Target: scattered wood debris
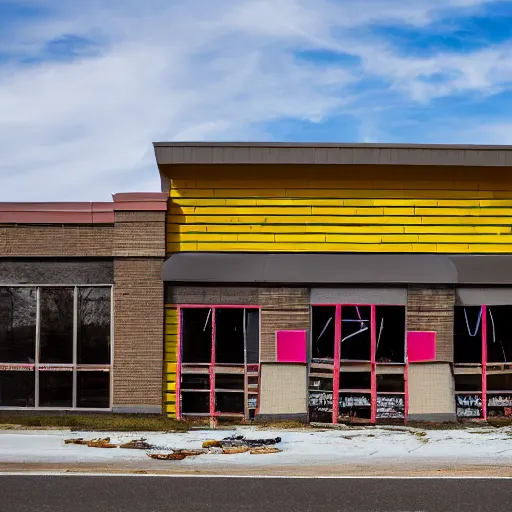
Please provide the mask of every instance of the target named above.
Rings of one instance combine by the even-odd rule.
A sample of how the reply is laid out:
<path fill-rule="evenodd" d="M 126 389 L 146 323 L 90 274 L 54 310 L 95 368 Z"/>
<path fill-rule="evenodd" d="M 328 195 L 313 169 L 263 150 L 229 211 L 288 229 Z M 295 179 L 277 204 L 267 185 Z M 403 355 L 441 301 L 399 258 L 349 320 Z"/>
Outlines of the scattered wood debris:
<path fill-rule="evenodd" d="M 237 447 L 227 447 L 222 449 L 222 453 L 225 454 L 235 454 L 244 453 L 250 450 L 248 446 L 239 446 Z"/>
<path fill-rule="evenodd" d="M 202 447 L 206 449 L 213 448 L 222 448 L 221 441 L 213 440 L 208 440 L 203 442 Z"/>
<path fill-rule="evenodd" d="M 165 454 L 157 453 L 159 454 L 151 453 L 147 455 L 153 459 L 162 460 L 182 460 L 186 458 L 186 457 L 187 456 L 182 453 L 171 453 Z"/>
<path fill-rule="evenodd" d="M 107 438 L 101 439 L 94 439 L 91 441 L 86 442 L 87 446 L 89 447 L 98 448 L 116 448 L 119 446 L 118 445 L 110 443 L 110 439 L 108 436 Z"/>
<path fill-rule="evenodd" d="M 120 445 L 120 448 L 129 449 L 137 449 L 148 450 L 153 448 L 153 446 L 146 442 L 146 439 L 141 439 L 137 440 L 132 440 L 126 443 Z"/>
<path fill-rule="evenodd" d="M 260 447 L 254 448 L 250 450 L 250 454 L 266 454 L 279 453 L 283 450 L 281 450 L 275 447 L 270 447 L 266 446 L 264 447 Z"/>
<path fill-rule="evenodd" d="M 85 445 L 86 445 L 88 441 L 86 441 L 82 438 L 77 438 L 75 439 L 68 439 L 63 442 L 66 444 Z"/>

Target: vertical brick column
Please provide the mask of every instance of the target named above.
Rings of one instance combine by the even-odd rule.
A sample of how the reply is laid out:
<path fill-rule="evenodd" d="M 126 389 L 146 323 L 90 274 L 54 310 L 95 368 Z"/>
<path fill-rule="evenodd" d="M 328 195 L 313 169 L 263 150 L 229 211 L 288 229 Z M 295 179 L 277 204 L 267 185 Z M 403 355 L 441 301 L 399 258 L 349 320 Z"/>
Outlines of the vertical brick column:
<path fill-rule="evenodd" d="M 113 253 L 114 259 L 114 379 L 113 404 L 115 412 L 139 412 L 162 413 L 163 326 L 164 300 L 161 269 L 165 256 L 165 220 L 167 204 L 166 194 L 156 194 L 118 194 L 114 196 L 114 209 L 115 215 Z"/>

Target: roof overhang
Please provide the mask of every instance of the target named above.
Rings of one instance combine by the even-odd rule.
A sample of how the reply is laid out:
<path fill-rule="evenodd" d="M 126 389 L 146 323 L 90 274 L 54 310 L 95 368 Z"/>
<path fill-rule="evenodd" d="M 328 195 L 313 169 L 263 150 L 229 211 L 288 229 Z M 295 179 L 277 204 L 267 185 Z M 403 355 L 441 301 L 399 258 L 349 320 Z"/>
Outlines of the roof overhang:
<path fill-rule="evenodd" d="M 512 146 L 468 145 L 381 144 L 357 143 L 349 144 L 276 143 L 227 143 L 155 142 L 154 146 L 157 165 L 206 164 L 253 164 L 360 165 L 439 166 L 505 167 L 512 166 Z"/>
<path fill-rule="evenodd" d="M 395 254 L 363 254 L 343 253 L 329 254 L 293 253 L 267 254 L 263 253 L 198 253 L 177 253 L 169 257 L 163 265 L 162 276 L 164 281 L 174 283 L 229 284 L 345 285 L 398 285 L 402 284 L 495 285 L 512 285 L 512 255 L 457 255 Z"/>

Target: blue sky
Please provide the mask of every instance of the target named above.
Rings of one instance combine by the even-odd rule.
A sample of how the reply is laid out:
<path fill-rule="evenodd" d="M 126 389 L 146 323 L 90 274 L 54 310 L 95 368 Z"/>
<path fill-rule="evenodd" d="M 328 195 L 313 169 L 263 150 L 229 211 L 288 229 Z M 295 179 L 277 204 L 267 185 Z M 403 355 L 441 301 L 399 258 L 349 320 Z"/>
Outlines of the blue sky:
<path fill-rule="evenodd" d="M 512 0 L 215 0 L 66 0 L 0 0 L 0 201 L 108 200 L 113 192 L 159 190 L 159 182 L 151 144 L 154 140 L 224 140 L 512 144 Z"/>

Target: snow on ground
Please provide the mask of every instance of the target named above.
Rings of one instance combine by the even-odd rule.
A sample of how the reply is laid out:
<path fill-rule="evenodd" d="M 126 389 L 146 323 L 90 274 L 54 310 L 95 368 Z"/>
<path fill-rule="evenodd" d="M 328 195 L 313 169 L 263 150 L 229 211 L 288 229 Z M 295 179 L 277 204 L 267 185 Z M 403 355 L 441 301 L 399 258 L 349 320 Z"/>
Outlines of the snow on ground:
<path fill-rule="evenodd" d="M 386 428 L 354 428 L 339 430 L 262 430 L 251 427 L 241 427 L 230 430 L 200 430 L 183 433 L 162 433 L 146 432 L 123 433 L 101 432 L 72 432 L 64 430 L 34 431 L 0 431 L 0 463 L 104 463 L 150 461 L 145 450 L 90 448 L 82 445 L 64 444 L 65 439 L 82 437 L 87 440 L 102 437 L 110 437 L 113 444 L 122 443 L 135 439 L 145 438 L 148 443 L 158 446 L 157 452 L 164 453 L 168 450 L 183 448 L 200 448 L 204 440 L 219 439 L 235 434 L 253 438 L 282 437 L 282 442 L 277 446 L 284 451 L 276 454 L 252 455 L 248 453 L 227 455 L 219 454 L 208 454 L 172 462 L 187 467 L 205 467 L 237 465 L 320 465 L 362 463 L 380 460 L 388 463 L 421 460 L 451 460 L 468 463 L 473 462 L 503 464 L 512 464 L 512 428 L 495 429 L 435 430 L 428 431 Z"/>

